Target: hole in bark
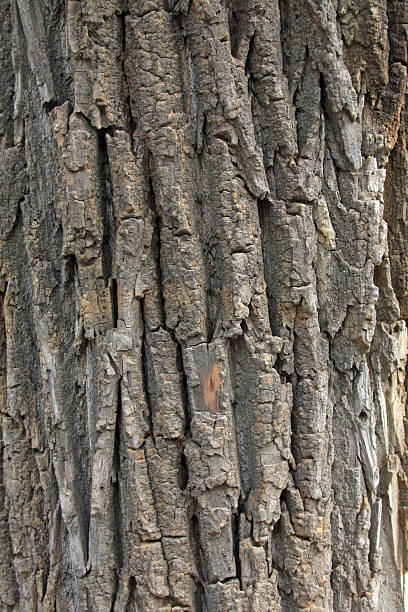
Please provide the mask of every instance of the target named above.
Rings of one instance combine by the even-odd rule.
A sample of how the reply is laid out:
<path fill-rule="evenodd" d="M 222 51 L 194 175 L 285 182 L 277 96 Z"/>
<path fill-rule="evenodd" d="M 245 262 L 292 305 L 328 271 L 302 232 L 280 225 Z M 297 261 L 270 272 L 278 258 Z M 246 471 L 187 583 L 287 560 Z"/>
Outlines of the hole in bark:
<path fill-rule="evenodd" d="M 366 422 L 368 418 L 368 415 L 364 410 L 360 412 L 359 417 L 360 421 L 364 423 Z"/>

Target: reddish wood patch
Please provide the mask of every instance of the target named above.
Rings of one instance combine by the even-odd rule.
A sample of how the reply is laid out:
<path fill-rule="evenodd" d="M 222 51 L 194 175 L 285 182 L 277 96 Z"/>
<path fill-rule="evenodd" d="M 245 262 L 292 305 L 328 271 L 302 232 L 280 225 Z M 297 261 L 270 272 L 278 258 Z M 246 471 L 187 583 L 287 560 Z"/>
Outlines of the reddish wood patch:
<path fill-rule="evenodd" d="M 221 361 L 217 360 L 208 372 L 201 375 L 201 387 L 204 406 L 209 412 L 214 413 L 219 412 L 219 399 L 217 391 L 222 388 L 222 380 L 220 379 Z"/>

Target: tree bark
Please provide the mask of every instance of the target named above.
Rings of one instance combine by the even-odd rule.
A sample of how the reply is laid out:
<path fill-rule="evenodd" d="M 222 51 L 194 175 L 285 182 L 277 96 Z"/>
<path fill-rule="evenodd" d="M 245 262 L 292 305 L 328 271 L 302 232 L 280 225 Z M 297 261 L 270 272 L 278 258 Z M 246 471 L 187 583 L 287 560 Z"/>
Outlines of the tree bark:
<path fill-rule="evenodd" d="M 408 290 L 407 224 L 408 174 L 406 88 L 408 1 L 399 0 L 2 0 L 0 7 L 0 296 L 1 314 L 0 609 L 7 611 L 115 612 L 148 611 L 318 611 L 351 612 L 407 610 L 408 461 L 405 427 Z"/>

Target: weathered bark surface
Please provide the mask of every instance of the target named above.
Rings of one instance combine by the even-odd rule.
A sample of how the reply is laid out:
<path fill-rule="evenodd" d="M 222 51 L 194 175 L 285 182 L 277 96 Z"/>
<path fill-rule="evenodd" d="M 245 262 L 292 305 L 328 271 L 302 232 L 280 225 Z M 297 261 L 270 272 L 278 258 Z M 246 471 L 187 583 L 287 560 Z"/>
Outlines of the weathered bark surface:
<path fill-rule="evenodd" d="M 0 4 L 0 266 L 1 327 L 0 608 L 6 611 L 336 611 L 403 611 L 408 527 L 408 459 L 405 430 L 408 293 L 408 175 L 406 86 L 408 4 L 407 0 L 4 0 Z"/>

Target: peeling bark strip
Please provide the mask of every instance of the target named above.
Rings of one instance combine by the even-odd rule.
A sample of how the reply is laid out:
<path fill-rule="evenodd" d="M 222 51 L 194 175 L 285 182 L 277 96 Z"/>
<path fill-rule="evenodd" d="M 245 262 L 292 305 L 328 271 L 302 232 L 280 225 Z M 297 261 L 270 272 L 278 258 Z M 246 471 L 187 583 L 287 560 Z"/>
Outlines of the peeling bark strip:
<path fill-rule="evenodd" d="M 396 0 L 2 0 L 0 7 L 0 376 L 0 609 L 9 612 L 252 611 L 359 612 L 407 609 L 408 458 L 405 427 L 408 295 L 407 45 L 408 1 Z"/>

